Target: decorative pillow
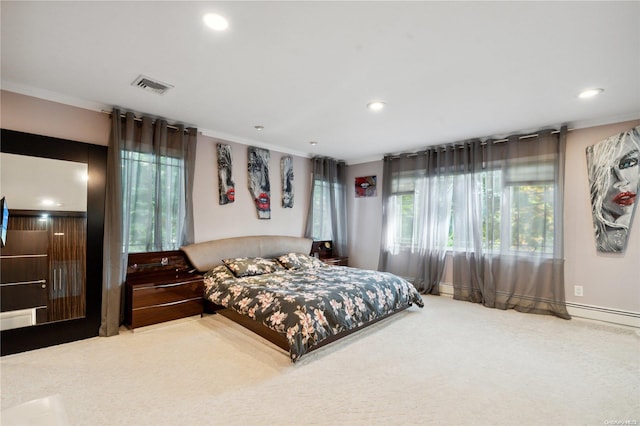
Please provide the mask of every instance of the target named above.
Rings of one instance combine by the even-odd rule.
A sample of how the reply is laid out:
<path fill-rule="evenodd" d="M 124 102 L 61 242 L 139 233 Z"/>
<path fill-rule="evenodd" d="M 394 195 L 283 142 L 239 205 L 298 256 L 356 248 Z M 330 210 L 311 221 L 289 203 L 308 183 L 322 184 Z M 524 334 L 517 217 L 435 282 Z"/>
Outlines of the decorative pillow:
<path fill-rule="evenodd" d="M 311 256 L 300 253 L 289 253 L 281 256 L 277 259 L 285 268 L 290 269 L 311 269 L 318 268 L 326 266 L 323 262 L 316 258 Z"/>
<path fill-rule="evenodd" d="M 235 279 L 235 275 L 231 271 L 226 265 L 218 265 L 209 271 L 205 273 L 204 278 L 211 277 L 218 281 L 223 281 L 227 279 Z"/>
<path fill-rule="evenodd" d="M 260 258 L 259 257 L 253 258 L 245 258 L 237 258 L 223 259 L 223 262 L 233 273 L 237 277 L 253 276 L 276 272 L 278 270 L 282 270 L 282 268 L 276 260 Z"/>

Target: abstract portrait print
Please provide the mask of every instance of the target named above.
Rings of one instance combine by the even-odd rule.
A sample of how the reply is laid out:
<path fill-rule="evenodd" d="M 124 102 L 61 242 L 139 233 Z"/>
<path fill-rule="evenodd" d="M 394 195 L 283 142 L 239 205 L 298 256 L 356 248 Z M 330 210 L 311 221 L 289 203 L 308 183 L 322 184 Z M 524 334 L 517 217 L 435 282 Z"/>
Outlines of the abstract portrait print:
<path fill-rule="evenodd" d="M 219 198 L 219 204 L 223 205 L 235 202 L 235 184 L 232 177 L 232 164 L 231 149 L 230 145 L 217 143 L 217 150 L 218 174 Z"/>
<path fill-rule="evenodd" d="M 364 177 L 355 177 L 355 194 L 356 198 L 363 197 L 375 197 L 377 194 L 376 186 L 377 176 L 366 176 Z"/>
<path fill-rule="evenodd" d="M 281 158 L 281 168 L 282 190 L 282 208 L 293 208 L 294 200 L 293 181 L 294 177 L 293 170 L 293 158 L 290 156 L 285 156 Z"/>
<path fill-rule="evenodd" d="M 586 149 L 588 173 L 590 186 L 590 193 L 597 250 L 601 252 L 610 252 L 617 253 L 625 251 L 637 201 L 637 195 L 640 188 L 640 125 L 638 127 L 611 137 Z"/>
<path fill-rule="evenodd" d="M 259 219 L 270 219 L 271 215 L 270 202 L 270 191 L 269 170 L 270 152 L 269 150 L 253 147 L 248 147 L 248 186 L 256 207 Z"/>

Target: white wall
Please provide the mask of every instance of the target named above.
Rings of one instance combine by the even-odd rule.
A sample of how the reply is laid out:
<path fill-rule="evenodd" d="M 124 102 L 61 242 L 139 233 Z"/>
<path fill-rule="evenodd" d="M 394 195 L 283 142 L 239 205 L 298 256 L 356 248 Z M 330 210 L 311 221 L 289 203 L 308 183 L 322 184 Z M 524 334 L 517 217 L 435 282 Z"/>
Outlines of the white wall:
<path fill-rule="evenodd" d="M 6 91 L 0 91 L 0 126 L 5 129 L 100 145 L 108 145 L 110 129 L 110 119 L 108 114 L 88 110 Z"/>
<path fill-rule="evenodd" d="M 348 239 L 349 266 L 367 269 L 377 269 L 381 236 L 382 186 L 382 177 L 383 166 L 382 161 L 377 161 L 347 166 L 347 190 Z M 355 177 L 373 176 L 377 176 L 377 196 L 355 198 Z"/>
<path fill-rule="evenodd" d="M 229 237 L 253 235 L 279 235 L 302 236 L 304 232 L 309 201 L 310 175 L 311 171 L 309 159 L 293 155 L 294 187 L 294 208 L 281 208 L 282 191 L 280 173 L 280 158 L 286 154 L 271 150 L 270 163 L 271 207 L 271 220 L 259 219 L 248 189 L 247 146 L 200 135 L 198 141 L 196 160 L 194 199 L 194 217 L 196 242 Z M 216 145 L 219 141 L 231 145 L 233 165 L 233 177 L 235 184 L 235 202 L 225 205 L 219 205 Z"/>
<path fill-rule="evenodd" d="M 628 130 L 640 124 L 640 120 L 632 121 L 572 131 L 568 133 L 567 141 L 564 224 L 565 240 L 565 292 L 567 302 L 635 313 L 640 313 L 640 212 L 636 212 L 626 253 L 620 254 L 603 254 L 596 251 L 593 230 L 586 163 L 585 148 L 617 133 Z M 348 205 L 349 246 L 350 264 L 357 267 L 376 268 L 379 253 L 381 213 L 382 161 L 351 165 L 348 172 L 348 185 L 353 186 L 355 176 L 378 175 L 378 197 L 370 199 L 354 199 L 354 189 L 350 190 Z M 446 268 L 443 283 L 451 283 L 452 270 L 450 261 Z M 584 297 L 574 296 L 574 285 L 583 285 Z"/>
<path fill-rule="evenodd" d="M 606 254 L 597 252 L 594 237 L 586 162 L 586 147 L 602 141 L 608 137 L 640 125 L 640 120 L 601 126 L 573 131 L 568 134 L 567 145 L 565 189 L 565 268 L 566 300 L 571 302 L 613 308 L 626 311 L 640 312 L 640 214 L 637 210 L 632 224 L 626 251 L 622 254 Z M 583 285 L 584 297 L 574 296 L 574 285 Z"/>

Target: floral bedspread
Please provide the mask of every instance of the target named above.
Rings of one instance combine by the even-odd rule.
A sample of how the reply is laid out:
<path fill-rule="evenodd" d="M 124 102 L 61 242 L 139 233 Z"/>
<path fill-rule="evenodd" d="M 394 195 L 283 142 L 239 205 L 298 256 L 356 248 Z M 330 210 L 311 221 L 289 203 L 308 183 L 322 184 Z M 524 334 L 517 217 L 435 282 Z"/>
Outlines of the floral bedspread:
<path fill-rule="evenodd" d="M 413 304 L 424 307 L 422 298 L 411 283 L 390 273 L 335 266 L 301 270 L 280 270 L 272 273 L 236 278 L 225 265 L 220 265 L 205 274 L 205 297 L 213 302 L 252 318 L 285 337 L 289 343 L 291 360 L 295 362 L 310 349 L 327 338 L 343 331 L 352 329 Z"/>

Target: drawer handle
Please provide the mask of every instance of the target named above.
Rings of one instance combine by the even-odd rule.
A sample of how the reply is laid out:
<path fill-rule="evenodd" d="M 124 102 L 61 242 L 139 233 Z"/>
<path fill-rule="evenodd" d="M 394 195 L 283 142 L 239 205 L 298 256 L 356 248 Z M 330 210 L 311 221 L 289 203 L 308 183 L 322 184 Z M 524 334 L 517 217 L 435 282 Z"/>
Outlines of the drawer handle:
<path fill-rule="evenodd" d="M 199 297 L 195 297 L 197 298 L 193 298 L 172 302 L 168 302 L 166 303 L 153 305 L 144 307 L 140 307 L 132 309 L 134 311 L 144 309 L 154 308 L 161 307 L 166 307 L 175 305 L 189 302 L 199 300 L 203 300 L 203 298 Z"/>
<path fill-rule="evenodd" d="M 168 288 L 183 285 L 185 284 L 196 283 L 202 280 L 192 280 L 190 281 L 185 281 L 173 283 L 158 285 L 151 285 L 143 287 L 135 287 L 134 286 L 133 291 L 143 290 L 157 288 Z"/>
<path fill-rule="evenodd" d="M 32 280 L 34 281 L 29 281 L 13 282 L 0 284 L 1 287 L 10 286 L 22 285 L 35 284 L 41 284 L 39 283 L 45 284 L 46 282 L 46 280 Z"/>

